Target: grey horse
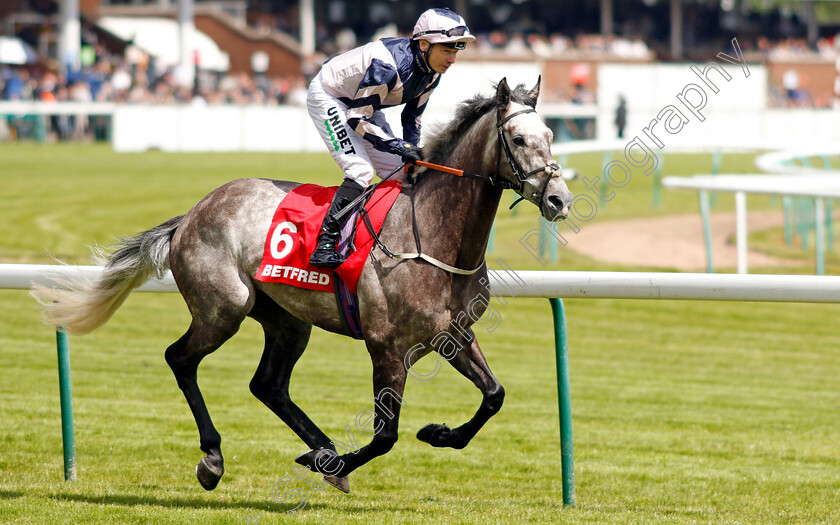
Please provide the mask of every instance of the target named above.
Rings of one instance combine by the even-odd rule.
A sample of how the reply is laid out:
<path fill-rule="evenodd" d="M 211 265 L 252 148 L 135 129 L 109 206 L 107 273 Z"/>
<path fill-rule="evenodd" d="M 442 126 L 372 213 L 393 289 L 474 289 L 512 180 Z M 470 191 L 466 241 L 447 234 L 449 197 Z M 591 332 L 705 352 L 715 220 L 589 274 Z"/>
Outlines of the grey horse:
<path fill-rule="evenodd" d="M 485 312 L 489 291 L 485 252 L 503 188 L 511 188 L 538 207 L 543 217 L 552 222 L 567 217 L 572 197 L 550 152 L 552 134 L 535 111 L 540 82 L 528 91 L 521 85 L 512 90 L 503 78 L 490 98 L 477 96 L 460 104 L 453 120 L 426 143 L 427 160 L 463 170 L 472 177 L 459 177 L 433 170 L 421 170 L 412 184 L 405 185 L 381 228 L 380 240 L 392 252 L 416 252 L 418 239 L 428 260 L 391 258 L 382 250 L 373 249 L 360 275 L 357 291 L 365 343 L 373 365 L 374 417 L 369 423 L 374 432 L 370 442 L 359 450 L 339 455 L 333 443 L 289 396 L 289 377 L 307 345 L 313 326 L 348 336 L 333 294 L 255 280 L 274 212 L 283 197 L 299 183 L 261 179 L 237 179 L 214 190 L 188 212 L 120 243 L 111 255 L 98 254 L 103 270 L 95 279 L 34 286 L 32 293 L 43 307 L 46 322 L 74 334 L 88 333 L 106 322 L 136 286 L 170 269 L 193 318 L 187 332 L 167 349 L 164 355 L 191 409 L 200 434 L 200 448 L 205 454 L 195 469 L 199 481 L 206 490 L 214 489 L 225 471 L 220 436 L 212 422 L 196 380 L 200 361 L 234 335 L 247 316 L 257 320 L 265 331 L 265 348 L 249 389 L 312 449 L 295 460 L 324 475 L 327 481 L 345 492 L 349 490 L 348 474 L 391 449 L 397 440 L 399 415 L 407 374 L 416 361 L 434 350 L 477 386 L 484 398 L 472 419 L 455 428 L 433 423 L 418 431 L 417 438 L 436 447 L 463 448 L 501 407 L 505 391 L 488 366 L 471 326 Z M 438 336 L 444 332 L 448 341 L 445 354 Z"/>

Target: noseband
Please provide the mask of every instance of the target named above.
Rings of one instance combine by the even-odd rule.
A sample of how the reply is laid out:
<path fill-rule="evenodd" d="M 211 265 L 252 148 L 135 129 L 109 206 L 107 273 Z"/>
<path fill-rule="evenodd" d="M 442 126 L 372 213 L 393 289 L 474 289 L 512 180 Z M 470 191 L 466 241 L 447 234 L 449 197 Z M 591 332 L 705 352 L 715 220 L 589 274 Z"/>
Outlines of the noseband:
<path fill-rule="evenodd" d="M 545 171 L 550 174 L 559 169 L 558 163 L 550 163 L 526 173 L 519 163 L 513 155 L 505 134 L 503 128 L 506 123 L 515 117 L 523 114 L 532 113 L 536 113 L 535 109 L 531 108 L 526 109 L 513 113 L 502 118 L 501 113 L 501 107 L 496 107 L 497 119 L 498 141 L 497 152 L 497 165 L 496 176 L 491 179 L 494 184 L 504 189 L 512 189 L 520 195 L 520 199 L 516 200 L 511 206 L 511 208 L 519 202 L 527 198 L 523 195 L 526 181 L 530 177 L 543 171 Z M 518 182 L 517 184 L 507 180 L 502 180 L 498 178 L 501 170 L 501 161 L 503 148 L 510 167 Z M 541 205 L 548 183 L 545 183 L 537 201 L 538 205 Z"/>

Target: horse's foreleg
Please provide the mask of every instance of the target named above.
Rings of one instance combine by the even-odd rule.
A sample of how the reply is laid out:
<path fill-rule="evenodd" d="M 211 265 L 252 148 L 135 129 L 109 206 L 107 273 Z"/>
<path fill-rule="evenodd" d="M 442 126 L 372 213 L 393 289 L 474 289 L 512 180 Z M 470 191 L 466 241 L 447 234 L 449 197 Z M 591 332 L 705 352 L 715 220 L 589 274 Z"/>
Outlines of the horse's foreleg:
<path fill-rule="evenodd" d="M 221 437 L 213 424 L 197 382 L 197 367 L 202 359 L 217 348 L 237 331 L 238 325 L 226 330 L 217 327 L 201 329 L 193 325 L 183 336 L 166 350 L 165 357 L 176 378 L 177 383 L 184 395 L 195 419 L 199 432 L 201 450 L 207 454 L 196 467 L 196 476 L 203 487 L 207 490 L 214 490 L 224 472 L 224 464 L 221 449 Z"/>
<path fill-rule="evenodd" d="M 429 424 L 418 431 L 417 438 L 436 447 L 449 447 L 459 449 L 464 448 L 488 420 L 500 410 L 504 399 L 504 389 L 489 368 L 482 352 L 474 335 L 470 329 L 472 339 L 469 348 L 460 350 L 449 362 L 460 372 L 469 379 L 481 390 L 483 397 L 481 404 L 472 419 L 457 428 L 451 429 L 445 425 L 437 424 Z"/>
<path fill-rule="evenodd" d="M 374 417 L 365 419 L 361 411 L 356 417 L 356 429 L 360 434 L 367 435 L 373 434 L 370 443 L 358 450 L 349 450 L 351 445 L 339 443 L 340 447 L 348 449 L 348 453 L 339 455 L 332 449 L 312 450 L 298 458 L 297 462 L 323 474 L 328 476 L 345 477 L 357 468 L 377 457 L 385 454 L 392 449 L 398 438 L 398 428 L 400 409 L 402 404 L 406 377 L 406 371 L 402 361 L 398 356 L 390 355 L 378 359 L 374 358 L 373 384 L 374 388 Z"/>

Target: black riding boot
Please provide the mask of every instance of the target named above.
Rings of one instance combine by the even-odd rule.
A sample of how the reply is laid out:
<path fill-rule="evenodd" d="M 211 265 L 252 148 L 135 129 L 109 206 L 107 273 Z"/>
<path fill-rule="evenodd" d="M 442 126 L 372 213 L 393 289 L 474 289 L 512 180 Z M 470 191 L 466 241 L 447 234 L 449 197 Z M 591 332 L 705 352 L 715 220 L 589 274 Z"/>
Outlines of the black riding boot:
<path fill-rule="evenodd" d="M 344 262 L 344 258 L 337 253 L 337 246 L 340 235 L 340 230 L 349 217 L 349 212 L 339 219 L 334 216 L 362 193 L 364 188 L 351 179 L 345 178 L 337 190 L 327 214 L 324 219 L 318 239 L 317 246 L 310 259 L 310 265 L 332 268 L 336 268 Z"/>

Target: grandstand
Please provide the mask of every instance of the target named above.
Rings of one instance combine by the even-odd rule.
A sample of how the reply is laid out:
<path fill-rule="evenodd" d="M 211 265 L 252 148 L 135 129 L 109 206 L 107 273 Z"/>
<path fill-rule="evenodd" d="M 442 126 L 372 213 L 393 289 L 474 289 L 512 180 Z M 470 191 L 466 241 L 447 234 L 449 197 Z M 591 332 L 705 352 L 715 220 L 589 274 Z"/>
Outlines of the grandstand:
<path fill-rule="evenodd" d="M 0 100 L 96 102 L 167 105 L 303 105 L 308 80 L 327 57 L 373 38 L 408 33 L 419 11 L 438 4 L 429 0 L 408 4 L 367 0 L 303 1 L 98 0 L 10 0 L 0 5 L 0 32 L 34 51 L 25 63 L 0 63 Z M 747 61 L 763 69 L 762 105 L 769 108 L 830 108 L 838 105 L 840 85 L 837 31 L 840 26 L 840 7 L 831 2 L 779 2 L 659 0 L 557 2 L 545 0 L 457 0 L 452 7 L 465 16 L 479 40 L 460 56 L 470 79 L 481 79 L 452 94 L 456 100 L 484 88 L 507 70 L 525 75 L 542 74 L 544 111 L 556 133 L 565 140 L 613 136 L 612 115 L 618 102 L 614 92 L 598 84 L 603 67 L 638 65 L 641 79 L 652 76 L 645 65 L 709 62 L 736 37 Z M 110 115 L 87 115 L 87 119 L 53 114 L 45 123 L 32 116 L 21 116 L 4 105 L 7 124 L 0 129 L 0 137 L 47 139 L 94 138 L 104 140 L 112 136 Z M 628 99 L 630 122 L 639 121 L 639 105 Z"/>

